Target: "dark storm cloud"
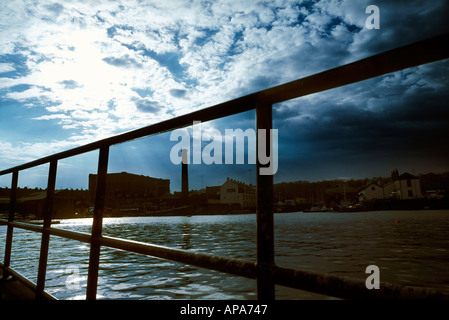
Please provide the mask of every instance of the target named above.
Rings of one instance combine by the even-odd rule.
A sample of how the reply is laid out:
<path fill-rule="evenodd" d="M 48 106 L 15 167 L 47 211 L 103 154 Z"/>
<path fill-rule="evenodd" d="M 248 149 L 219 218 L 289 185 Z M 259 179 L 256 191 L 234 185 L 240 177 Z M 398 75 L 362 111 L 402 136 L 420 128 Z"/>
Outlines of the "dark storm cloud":
<path fill-rule="evenodd" d="M 449 61 L 440 61 L 324 92 L 277 105 L 274 110 L 274 126 L 279 129 L 279 169 L 277 179 L 287 179 L 296 172 L 303 179 L 328 178 L 343 175 L 365 177 L 388 174 L 390 170 L 398 166 L 401 171 L 416 169 L 422 172 L 446 170 L 449 159 L 449 152 L 446 146 L 449 136 Z M 354 30 L 352 37 L 347 37 L 348 42 L 343 44 L 344 37 L 330 36 L 319 32 L 313 43 L 304 43 L 289 59 L 290 65 L 298 71 L 310 70 L 312 74 L 330 67 L 337 66 L 423 39 L 449 31 L 449 26 L 445 21 L 449 11 L 449 2 L 441 1 L 432 2 L 412 1 L 378 1 L 381 21 L 379 30 Z M 301 57 L 315 57 L 305 62 Z M 327 31 L 339 25 L 345 27 L 338 22 Z M 343 17 L 342 21 L 349 21 Z"/>
<path fill-rule="evenodd" d="M 388 50 L 393 48 L 441 34 L 449 31 L 449 25 L 446 20 L 449 15 L 449 1 L 444 1 L 398 0 L 400 1 L 380 1 L 376 3 L 380 10 L 380 29 L 373 32 L 371 37 L 355 38 L 355 44 L 357 52 L 362 56 L 366 56 Z"/>
<path fill-rule="evenodd" d="M 447 76 L 449 69 L 449 62 L 443 61 L 372 79 L 361 83 L 317 94 L 308 99 L 299 99 L 287 105 L 278 105 L 275 110 L 275 127 L 279 128 L 280 143 L 280 163 L 289 164 L 291 168 L 320 168 L 320 172 L 339 167 L 351 167 L 355 170 L 363 170 L 360 177 L 368 177 L 371 170 L 382 163 L 386 168 L 415 161 L 414 167 L 426 172 L 432 171 L 432 163 L 446 163 L 449 159 L 449 152 L 446 146 L 449 136 L 449 81 Z M 362 164 L 366 166 L 362 169 L 355 169 Z M 388 174 L 388 170 L 384 169 L 384 173 Z"/>

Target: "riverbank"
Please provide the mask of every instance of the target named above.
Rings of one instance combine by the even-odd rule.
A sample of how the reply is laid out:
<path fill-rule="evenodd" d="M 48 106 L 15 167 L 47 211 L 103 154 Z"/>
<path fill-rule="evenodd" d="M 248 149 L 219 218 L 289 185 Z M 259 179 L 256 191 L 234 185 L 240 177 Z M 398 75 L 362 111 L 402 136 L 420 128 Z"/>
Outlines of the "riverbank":
<path fill-rule="evenodd" d="M 295 206 L 273 207 L 273 213 L 308 212 L 329 212 L 333 213 L 352 212 L 377 211 L 384 211 L 407 210 L 411 211 L 420 210 L 449 210 L 449 199 L 422 199 L 402 200 L 388 199 L 386 200 L 373 200 L 359 205 L 340 207 L 313 207 L 307 208 Z M 116 210 L 107 207 L 104 212 L 104 217 L 143 217 L 184 216 L 207 215 L 227 215 L 250 214 L 256 214 L 256 208 L 242 208 L 238 205 L 209 204 L 207 205 L 188 205 L 157 210 L 141 210 L 138 208 L 131 208 Z M 56 214 L 53 218 L 52 224 L 58 223 L 57 220 L 64 219 L 89 218 L 93 217 L 93 211 L 88 214 L 77 214 L 60 216 Z M 15 221 L 42 224 L 43 220 L 42 217 L 28 216 L 20 214 L 16 214 Z M 8 219 L 8 213 L 0 213 L 0 219 Z"/>

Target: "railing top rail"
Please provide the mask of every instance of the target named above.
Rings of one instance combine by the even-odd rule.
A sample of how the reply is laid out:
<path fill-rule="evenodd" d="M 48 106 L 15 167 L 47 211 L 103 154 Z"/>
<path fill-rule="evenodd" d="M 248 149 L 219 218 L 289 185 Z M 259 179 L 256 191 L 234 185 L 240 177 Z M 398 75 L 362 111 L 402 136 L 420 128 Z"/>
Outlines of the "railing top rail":
<path fill-rule="evenodd" d="M 328 70 L 303 78 L 254 93 L 187 114 L 144 127 L 107 138 L 65 151 L 48 156 L 14 167 L 0 171 L 0 175 L 8 174 L 17 171 L 26 169 L 47 163 L 53 160 L 58 160 L 96 150 L 104 146 L 109 146 L 191 125 L 193 121 L 208 121 L 254 109 L 256 102 L 261 101 L 271 104 L 277 103 L 361 81 L 385 74 L 411 67 L 444 59 L 449 58 L 449 32 L 441 35 L 410 44 L 362 59 L 345 65 Z"/>

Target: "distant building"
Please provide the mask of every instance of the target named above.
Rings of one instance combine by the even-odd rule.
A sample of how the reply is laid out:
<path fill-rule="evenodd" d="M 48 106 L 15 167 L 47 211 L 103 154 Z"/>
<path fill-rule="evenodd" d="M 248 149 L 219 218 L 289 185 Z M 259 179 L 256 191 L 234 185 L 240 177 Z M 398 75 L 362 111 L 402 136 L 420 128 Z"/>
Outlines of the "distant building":
<path fill-rule="evenodd" d="M 231 179 L 228 178 L 226 182 L 220 187 L 220 203 L 225 204 L 240 204 L 241 208 L 256 208 L 256 190 L 255 186 L 245 184 L 242 182 Z"/>
<path fill-rule="evenodd" d="M 55 193 L 53 201 L 53 215 L 56 217 L 67 217 L 82 216 L 87 215 L 89 204 L 89 190 L 73 190 L 65 189 L 63 190 L 55 190 Z"/>
<path fill-rule="evenodd" d="M 408 173 L 399 174 L 397 169 L 392 171 L 392 181 L 382 186 L 380 184 L 374 183 L 369 184 L 359 191 L 359 202 L 381 199 L 397 199 L 401 200 L 418 199 L 423 198 L 421 191 L 420 181 L 418 177 Z"/>
<path fill-rule="evenodd" d="M 106 187 L 105 206 L 113 209 L 128 208 L 141 208 L 154 206 L 161 198 L 170 193 L 170 180 L 166 179 L 160 179 L 142 175 L 138 175 L 125 172 L 113 173 L 107 174 L 106 183 Z M 91 194 L 91 200 L 94 204 L 96 190 L 97 174 L 89 174 L 89 190 Z"/>
<path fill-rule="evenodd" d="M 212 186 L 210 187 L 206 187 L 207 203 L 210 204 L 217 204 L 221 203 L 220 198 L 220 190 L 221 186 Z"/>
<path fill-rule="evenodd" d="M 359 201 L 366 201 L 380 199 L 384 199 L 385 197 L 384 192 L 384 188 L 378 184 L 376 183 L 370 183 L 361 190 L 359 192 Z"/>
<path fill-rule="evenodd" d="M 52 212 L 52 218 L 71 218 L 77 216 L 84 216 L 87 212 L 89 205 L 89 192 L 86 190 L 72 190 L 67 189 L 63 190 L 55 190 L 53 199 Z M 20 215 L 39 219 L 43 218 L 46 202 L 47 194 L 47 190 L 36 190 L 30 189 L 29 192 L 18 192 L 19 194 L 16 201 L 16 213 L 20 214 Z M 4 209 L 9 209 L 9 198 L 0 198 L 0 203 L 8 204 Z"/>
<path fill-rule="evenodd" d="M 421 191 L 420 183 L 419 178 L 413 175 L 408 173 L 404 173 L 399 175 L 396 169 L 392 174 L 392 179 L 393 181 L 384 186 L 384 191 L 387 198 L 396 198 L 402 200 L 414 199 L 419 198 L 423 198 Z"/>

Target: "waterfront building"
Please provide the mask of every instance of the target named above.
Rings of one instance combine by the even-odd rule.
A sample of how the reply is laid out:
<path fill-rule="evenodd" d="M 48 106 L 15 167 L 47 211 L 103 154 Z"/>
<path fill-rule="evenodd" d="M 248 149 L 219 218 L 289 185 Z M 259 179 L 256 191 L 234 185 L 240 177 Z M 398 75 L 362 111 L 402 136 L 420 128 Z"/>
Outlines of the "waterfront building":
<path fill-rule="evenodd" d="M 220 190 L 221 186 L 210 186 L 212 187 L 207 186 L 206 189 L 207 203 L 210 204 L 219 204 L 221 203 L 220 198 Z"/>
<path fill-rule="evenodd" d="M 52 208 L 52 218 L 66 218 L 81 217 L 87 215 L 90 201 L 89 190 L 84 190 L 63 189 L 61 190 L 55 190 L 54 193 Z M 43 219 L 43 215 L 47 196 L 47 191 L 42 189 L 19 189 L 15 207 L 18 217 L 29 218 Z M 9 197 L 0 198 L 0 211 L 4 213 L 8 212 L 10 200 Z"/>
<path fill-rule="evenodd" d="M 396 168 L 393 175 L 393 181 L 384 187 L 386 196 L 387 194 L 389 198 L 396 198 L 402 200 L 406 200 L 419 198 L 423 198 L 421 191 L 420 183 L 419 178 L 407 172 L 399 175 Z"/>
<path fill-rule="evenodd" d="M 384 189 L 380 184 L 376 183 L 370 183 L 362 189 L 359 193 L 359 200 L 360 202 L 365 201 L 381 199 L 385 199 Z"/>
<path fill-rule="evenodd" d="M 391 178 L 392 181 L 382 186 L 377 183 L 370 183 L 359 191 L 359 202 L 374 200 L 385 199 L 395 199 L 402 200 L 419 199 L 423 198 L 419 177 L 406 172 L 400 175 L 399 174 L 397 169 L 392 171 Z"/>
<path fill-rule="evenodd" d="M 170 193 L 170 180 L 157 178 L 141 175 L 133 174 L 125 172 L 119 173 L 111 173 L 107 174 L 106 183 L 105 207 L 114 210 L 138 210 L 153 209 L 158 206 L 159 202 Z M 97 174 L 89 174 L 89 189 L 91 196 L 92 204 L 95 198 Z"/>
<path fill-rule="evenodd" d="M 240 204 L 241 208 L 256 208 L 256 187 L 251 184 L 249 185 L 237 180 L 227 178 L 227 180 L 220 188 L 220 203 L 232 205 L 233 204 Z"/>

